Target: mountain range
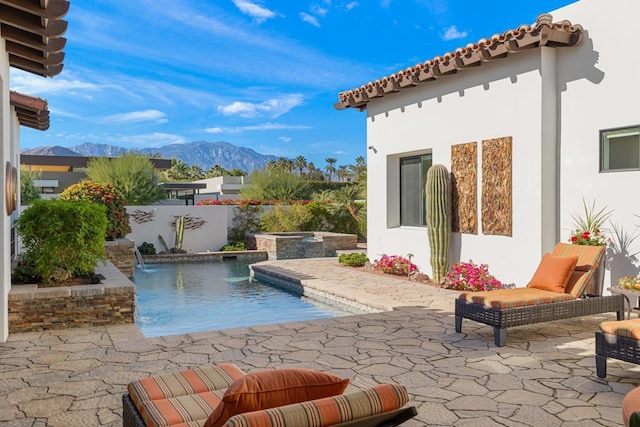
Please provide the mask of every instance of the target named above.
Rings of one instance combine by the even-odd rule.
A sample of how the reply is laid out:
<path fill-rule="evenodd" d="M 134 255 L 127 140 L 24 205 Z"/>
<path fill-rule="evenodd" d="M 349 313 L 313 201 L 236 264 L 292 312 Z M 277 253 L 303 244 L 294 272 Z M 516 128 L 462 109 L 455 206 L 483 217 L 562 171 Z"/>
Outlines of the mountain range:
<path fill-rule="evenodd" d="M 180 160 L 191 166 L 199 166 L 205 171 L 217 164 L 226 169 L 239 169 L 249 172 L 266 166 L 270 160 L 277 160 L 277 156 L 260 154 L 249 148 L 236 146 L 230 143 L 221 141 L 213 142 L 198 141 L 181 144 L 175 144 L 154 148 L 132 149 L 106 144 L 84 143 L 73 147 L 49 146 L 36 148 L 22 151 L 21 154 L 37 155 L 107 157 L 116 157 L 130 151 L 134 151 L 142 154 L 157 155 L 162 158 Z"/>

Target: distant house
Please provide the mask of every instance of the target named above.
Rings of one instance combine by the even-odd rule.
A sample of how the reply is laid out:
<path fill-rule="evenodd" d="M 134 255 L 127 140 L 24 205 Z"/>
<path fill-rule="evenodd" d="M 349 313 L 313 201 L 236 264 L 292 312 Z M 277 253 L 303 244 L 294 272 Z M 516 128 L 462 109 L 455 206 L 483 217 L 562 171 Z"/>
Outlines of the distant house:
<path fill-rule="evenodd" d="M 3 39 L 0 46 L 0 122 L 2 149 L 0 153 L 0 164 L 6 173 L 1 174 L 0 183 L 4 193 L 0 237 L 2 247 L 0 258 L 0 278 L 2 291 L 0 295 L 0 342 L 6 341 L 8 334 L 8 295 L 11 285 L 11 264 L 15 251 L 15 243 L 13 225 L 17 214 L 15 208 L 19 203 L 19 175 L 17 171 L 19 163 L 20 143 L 20 126 L 25 126 L 40 130 L 46 130 L 49 126 L 49 109 L 45 100 L 16 92 L 10 91 L 9 70 L 13 67 L 44 77 L 52 77 L 62 72 L 64 55 L 63 49 L 67 40 L 63 37 L 68 23 L 62 20 L 69 8 L 69 3 L 65 0 L 51 0 L 44 2 L 34 2 L 30 0 L 13 0 L 8 2 L 2 2 L 2 13 L 0 17 L 0 35 Z"/>
<path fill-rule="evenodd" d="M 41 193 L 46 194 L 59 194 L 68 187 L 81 181 L 86 178 L 86 169 L 88 163 L 93 157 L 77 156 L 30 155 L 20 154 L 20 169 L 34 171 L 40 174 L 39 179 L 33 183 L 41 189 Z M 154 167 L 159 172 L 164 171 L 171 168 L 171 159 L 162 159 L 152 158 L 150 160 Z"/>
<path fill-rule="evenodd" d="M 568 241 L 573 215 L 583 212 L 583 199 L 614 211 L 609 229 L 615 227 L 607 252 L 609 262 L 605 283 L 616 283 L 620 276 L 638 273 L 638 244 L 622 244 L 618 235 L 632 236 L 637 230 L 640 199 L 636 195 L 640 177 L 640 121 L 636 99 L 640 97 L 640 57 L 635 54 L 640 3 L 636 0 L 582 0 L 539 17 L 533 25 L 523 25 L 340 94 L 335 108 L 366 110 L 368 158 L 368 257 L 377 259 L 382 253 L 404 255 L 411 253 L 422 272 L 431 273 L 429 244 L 425 224 L 424 178 L 429 167 L 436 163 L 445 165 L 455 178 L 455 223 L 449 262 L 466 261 L 489 264 L 490 271 L 504 282 L 526 285 L 544 252 L 550 251 L 557 241 Z"/>

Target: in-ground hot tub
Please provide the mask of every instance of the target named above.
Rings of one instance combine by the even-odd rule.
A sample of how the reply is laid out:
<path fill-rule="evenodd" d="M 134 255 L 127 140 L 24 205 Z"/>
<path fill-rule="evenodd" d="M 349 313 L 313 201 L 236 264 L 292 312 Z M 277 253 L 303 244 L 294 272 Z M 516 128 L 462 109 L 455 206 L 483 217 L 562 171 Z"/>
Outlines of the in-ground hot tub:
<path fill-rule="evenodd" d="M 268 252 L 268 260 L 325 257 L 336 256 L 336 250 L 357 250 L 357 235 L 327 232 L 291 232 L 289 233 L 256 233 L 247 235 L 247 244 L 250 250 L 251 248 Z"/>

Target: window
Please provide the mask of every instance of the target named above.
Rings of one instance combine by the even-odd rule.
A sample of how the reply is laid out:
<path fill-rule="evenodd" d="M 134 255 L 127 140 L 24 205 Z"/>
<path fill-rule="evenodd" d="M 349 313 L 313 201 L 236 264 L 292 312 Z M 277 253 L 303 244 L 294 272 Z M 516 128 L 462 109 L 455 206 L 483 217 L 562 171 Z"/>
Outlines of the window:
<path fill-rule="evenodd" d="M 600 171 L 633 170 L 640 170 L 640 126 L 600 131 Z"/>
<path fill-rule="evenodd" d="M 400 158 L 400 225 L 405 226 L 426 226 L 426 200 L 425 191 L 426 175 L 428 170 L 432 164 L 432 154 L 425 154 L 416 156 Z"/>

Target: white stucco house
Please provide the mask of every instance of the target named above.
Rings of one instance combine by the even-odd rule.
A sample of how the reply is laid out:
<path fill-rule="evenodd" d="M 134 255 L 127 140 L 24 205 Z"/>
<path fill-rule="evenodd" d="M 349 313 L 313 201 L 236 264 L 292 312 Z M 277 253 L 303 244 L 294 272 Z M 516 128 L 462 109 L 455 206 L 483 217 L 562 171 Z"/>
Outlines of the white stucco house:
<path fill-rule="evenodd" d="M 340 94 L 336 109 L 357 109 L 366 113 L 368 157 L 368 256 L 374 260 L 382 254 L 411 255 L 421 271 L 431 274 L 430 252 L 424 216 L 424 184 L 426 171 L 431 164 L 441 164 L 463 176 L 466 230 L 452 233 L 450 263 L 471 260 L 489 265 L 490 272 L 503 282 L 525 286 L 545 252 L 550 252 L 558 241 L 567 242 L 573 226 L 571 215 L 583 212 L 583 200 L 614 211 L 608 224 L 613 242 L 608 246 L 605 288 L 625 274 L 638 275 L 638 261 L 633 254 L 640 251 L 640 240 L 621 246 L 613 227 L 629 237 L 640 233 L 636 224 L 640 224 L 640 198 L 635 197 L 640 179 L 640 114 L 634 100 L 640 96 L 640 57 L 635 54 L 640 3 L 636 0 L 581 0 L 539 17 L 534 24 L 521 26 Z M 495 227 L 496 214 L 503 227 Z"/>
<path fill-rule="evenodd" d="M 45 131 L 49 126 L 49 110 L 45 100 L 10 91 L 9 68 L 14 67 L 44 77 L 52 77 L 62 71 L 66 39 L 62 35 L 66 32 L 67 22 L 62 20 L 69 8 L 69 2 L 65 0 L 0 0 L 0 122 L 2 149 L 0 153 L 0 164 L 3 172 L 0 179 L 0 188 L 3 194 L 1 214 L 0 240 L 2 247 L 0 254 L 0 342 L 6 341 L 8 334 L 8 296 L 11 286 L 11 265 L 15 255 L 15 243 L 13 225 L 17 215 L 14 207 L 19 205 L 19 181 L 20 127 L 24 126 Z"/>

